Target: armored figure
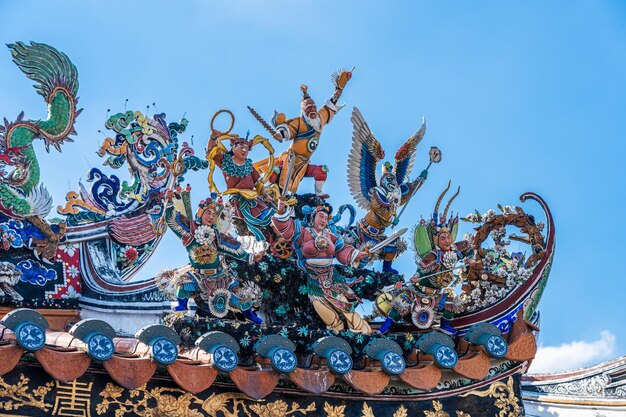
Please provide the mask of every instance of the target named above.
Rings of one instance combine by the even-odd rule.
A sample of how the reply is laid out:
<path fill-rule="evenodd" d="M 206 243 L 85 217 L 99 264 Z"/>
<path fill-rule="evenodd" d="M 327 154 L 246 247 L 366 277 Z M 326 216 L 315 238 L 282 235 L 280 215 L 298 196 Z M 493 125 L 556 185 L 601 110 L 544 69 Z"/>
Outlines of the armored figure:
<path fill-rule="evenodd" d="M 358 250 L 344 242 L 343 238 L 333 234 L 327 226 L 332 210 L 329 205 L 321 205 L 314 208 L 307 208 L 303 210 L 311 215 L 311 224 L 305 225 L 299 220 L 294 220 L 290 217 L 292 209 L 285 211 L 285 202 L 280 200 L 278 204 L 278 213 L 274 215 L 272 222 L 277 232 L 284 238 L 292 242 L 298 258 L 297 264 L 308 275 L 307 288 L 309 298 L 314 308 L 329 330 L 342 331 L 345 327 L 344 320 L 351 331 L 368 335 L 371 331 L 369 324 L 354 310 L 361 301 L 350 288 L 357 280 L 349 280 L 337 273 L 333 265 L 334 258 L 344 265 L 358 266 L 367 259 L 367 254 Z"/>
<path fill-rule="evenodd" d="M 268 147 L 266 139 L 258 136 L 251 140 L 234 135 L 225 135 L 214 129 L 208 143 L 207 151 L 208 159 L 222 170 L 226 184 L 228 188 L 224 194 L 231 194 L 230 203 L 233 209 L 233 218 L 244 223 L 250 233 L 259 241 L 265 240 L 263 229 L 268 226 L 275 211 L 266 204 L 272 200 L 264 188 L 263 179 L 259 173 L 253 165 L 252 160 L 248 158 L 248 154 L 254 144 L 264 141 Z M 219 139 L 225 137 L 230 139 L 231 151 L 227 151 Z"/>
<path fill-rule="evenodd" d="M 464 259 L 467 265 L 472 265 L 474 261 L 471 257 L 473 253 L 470 242 L 465 240 L 454 243 L 458 230 L 458 216 L 447 216 L 450 205 L 461 189 L 451 198 L 441 216 L 438 212 L 440 203 L 451 185 L 449 184 L 438 199 L 430 223 L 422 220 L 415 230 L 414 241 L 417 257 L 417 272 L 410 280 L 410 284 L 387 289 L 378 298 L 376 304 L 380 313 L 388 316 L 379 330 L 382 334 L 389 330 L 393 323 L 410 314 L 413 322 L 419 329 L 426 329 L 435 326 L 439 326 L 444 330 L 450 331 L 446 323 L 453 317 L 454 307 L 447 288 L 454 285 L 456 264 Z"/>
<path fill-rule="evenodd" d="M 353 74 L 349 71 L 339 71 L 332 76 L 335 89 L 333 96 L 319 109 L 308 93 L 307 85 L 302 85 L 301 116 L 287 120 L 284 113 L 276 113 L 272 120 L 275 130 L 274 138 L 279 141 L 292 140 L 290 147 L 278 157 L 275 165 L 277 170 L 269 180 L 277 183 L 284 194 L 297 192 L 299 184 L 303 177 L 312 177 L 315 182 L 315 194 L 322 198 L 329 198 L 322 190 L 323 185 L 327 178 L 328 168 L 324 165 L 314 165 L 310 163 L 310 159 L 317 148 L 323 128 L 332 120 L 334 116 L 342 107 L 337 103 L 348 81 Z M 275 168 L 268 165 L 268 160 L 264 160 L 254 163 L 256 167 L 265 172 Z"/>
<path fill-rule="evenodd" d="M 249 291 L 250 284 L 241 284 L 230 276 L 229 270 L 224 264 L 223 256 L 251 263 L 259 260 L 264 255 L 263 251 L 255 256 L 244 251 L 237 240 L 226 234 L 222 234 L 215 226 L 219 213 L 222 208 L 221 202 L 212 197 L 202 200 L 193 220 L 175 208 L 172 201 L 173 191 L 167 190 L 165 194 L 166 205 L 166 222 L 170 229 L 180 238 L 188 253 L 191 268 L 184 278 L 178 281 L 175 290 L 178 301 L 177 311 L 187 310 L 188 298 L 199 295 L 200 301 L 206 303 L 211 313 L 218 318 L 224 317 L 231 310 L 243 312 L 244 316 L 258 325 L 263 322 L 254 312 L 252 308 L 258 300 L 255 296 L 260 296 L 260 291 Z M 181 199 L 187 213 L 189 213 L 189 192 L 181 192 Z M 244 298 L 241 291 L 246 289 Z"/>
<path fill-rule="evenodd" d="M 427 178 L 427 168 L 413 181 L 407 181 L 413 166 L 417 148 L 425 133 L 425 124 L 406 141 L 395 155 L 395 167 L 388 162 L 383 163 L 383 173 L 378 184 L 376 180 L 376 166 L 386 156 L 381 145 L 372 133 L 359 110 L 355 107 L 352 115 L 353 129 L 353 140 L 351 154 L 348 160 L 348 180 L 351 192 L 358 205 L 368 213 L 360 220 L 353 234 L 355 239 L 362 247 L 375 245 L 386 239 L 385 229 L 398 223 L 398 208 L 406 204 Z M 378 256 L 383 262 L 383 271 L 397 273 L 392 267 L 392 262 L 407 248 L 404 240 L 398 239 L 384 247 Z M 431 148 L 430 155 L 431 162 L 438 163 L 441 159 L 441 154 L 437 148 Z"/>

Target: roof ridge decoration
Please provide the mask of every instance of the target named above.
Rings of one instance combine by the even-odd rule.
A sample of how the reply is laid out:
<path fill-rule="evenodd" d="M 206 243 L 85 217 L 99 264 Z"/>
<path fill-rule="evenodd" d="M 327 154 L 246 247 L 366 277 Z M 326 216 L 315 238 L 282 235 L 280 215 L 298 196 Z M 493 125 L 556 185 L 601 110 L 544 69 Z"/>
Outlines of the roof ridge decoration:
<path fill-rule="evenodd" d="M 624 375 L 626 371 L 626 357 L 622 356 L 618 358 L 585 368 L 571 371 L 548 374 L 529 374 L 523 378 L 522 385 L 525 395 L 531 396 L 544 395 L 562 397 L 592 398 L 609 400 L 614 399 L 626 400 L 626 379 Z"/>
<path fill-rule="evenodd" d="M 520 206 L 497 206 L 500 211 L 474 212 L 461 219 L 452 209 L 461 187 L 444 203 L 444 190 L 433 210 L 412 232 L 417 271 L 407 278 L 393 267 L 393 261 L 408 249 L 404 229 L 393 230 L 419 189 L 424 193 L 430 167 L 442 161 L 442 151 L 433 145 L 418 177 L 409 178 L 426 136 L 425 122 L 406 140 L 376 178 L 377 163 L 384 160 L 383 146 L 374 136 L 361 112 L 354 107 L 351 156 L 348 160 L 348 185 L 358 205 L 367 212 L 361 218 L 354 205 L 342 203 L 336 212 L 322 186 L 333 175 L 317 149 L 329 141 L 323 128 L 341 113 L 340 99 L 354 71 L 340 70 L 333 75 L 333 94 L 319 108 L 305 87 L 298 117 L 277 113 L 269 125 L 257 110 L 250 111 L 272 137 L 235 133 L 235 111 L 220 111 L 213 117 L 205 154 L 198 158 L 190 144 L 181 140 L 189 121 L 167 122 L 165 113 L 150 114 L 124 109 L 107 115 L 105 127 L 110 134 L 97 150 L 105 168 L 93 167 L 57 210 L 62 219 L 46 221 L 53 200 L 41 184 L 32 141 L 38 137 L 58 148 L 74 134 L 78 85 L 77 69 L 65 54 L 43 43 L 8 45 L 16 64 L 35 84 L 50 110 L 47 120 L 31 121 L 20 115 L 0 128 L 0 302 L 18 310 L 5 316 L 0 341 L 1 371 L 22 368 L 18 356 L 35 357 L 45 371 L 60 382 L 89 377 L 103 368 L 118 385 L 133 390 L 155 381 L 156 372 L 194 395 L 231 382 L 250 398 L 263 399 L 292 390 L 322 395 L 406 396 L 425 399 L 455 396 L 522 372 L 536 354 L 537 307 L 548 278 L 554 253 L 555 235 L 553 219 L 545 200 L 531 192 L 519 198 L 537 202 L 545 214 L 545 225 Z M 188 254 L 189 263 L 138 281 L 135 273 L 149 260 L 168 229 L 175 234 Z M 191 202 L 192 187 L 183 185 L 187 176 L 210 167 L 209 190 L 193 190 L 193 196 L 204 199 L 195 213 Z M 232 122 L 225 133 L 212 123 L 219 113 L 229 113 Z M 315 404 L 331 416 L 345 413 L 340 404 Z M 460 219 L 474 224 L 474 230 L 459 241 Z M 366 299 L 374 302 L 372 314 L 364 316 L 356 310 Z M 314 193 L 303 193 L 299 186 L 304 177 L 314 180 Z M 529 245 L 529 253 L 509 251 L 511 240 Z M 214 169 L 223 171 L 226 188 L 214 186 Z M 267 159 L 255 160 L 255 144 L 262 144 L 269 155 Z M 285 414 L 310 413 L 309 404 L 283 410 Z M 125 180 L 107 171 L 124 167 L 130 171 Z M 274 147 L 285 141 L 290 144 L 274 159 Z M 56 309 L 62 325 L 53 323 L 51 309 Z"/>

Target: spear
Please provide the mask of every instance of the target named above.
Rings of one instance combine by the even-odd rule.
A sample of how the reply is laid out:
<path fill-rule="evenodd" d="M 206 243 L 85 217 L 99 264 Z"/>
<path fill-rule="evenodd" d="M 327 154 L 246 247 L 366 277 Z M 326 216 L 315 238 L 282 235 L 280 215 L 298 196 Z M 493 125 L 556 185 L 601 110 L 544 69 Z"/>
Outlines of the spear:
<path fill-rule="evenodd" d="M 178 179 L 185 171 L 184 158 L 185 155 L 189 155 L 189 147 L 187 148 L 185 143 L 178 154 L 174 154 L 174 160 L 170 163 L 164 157 L 159 162 L 165 165 L 166 170 L 168 177 L 164 189 L 165 191 L 174 189 Z M 167 227 L 165 222 L 166 212 L 166 208 L 165 197 L 163 200 L 163 210 L 160 218 L 157 220 L 156 225 L 157 233 L 161 235 L 167 231 Z"/>
<path fill-rule="evenodd" d="M 419 279 L 427 278 L 450 272 L 457 270 L 466 268 L 468 265 L 462 265 L 439 271 L 423 276 L 419 276 Z M 398 283 L 386 286 L 381 289 L 382 292 L 388 292 L 394 289 L 399 289 L 395 287 Z M 398 281 L 403 283 L 399 288 L 411 288 L 414 283 L 408 282 Z M 450 288 L 450 285 L 446 286 Z"/>
<path fill-rule="evenodd" d="M 249 106 L 247 106 L 247 107 L 250 112 L 261 125 L 274 137 L 277 135 L 277 131 L 270 126 L 258 113 L 255 109 Z M 282 142 L 282 140 L 279 141 Z"/>
<path fill-rule="evenodd" d="M 429 157 L 430 161 L 428 165 L 425 169 L 426 174 L 433 163 L 438 163 L 441 161 L 442 155 L 441 151 L 436 147 L 432 146 L 429 151 Z M 395 220 L 396 220 L 392 226 L 392 230 L 398 223 L 401 216 L 407 207 L 410 201 L 413 197 L 425 180 L 423 177 L 420 177 L 420 183 L 416 185 L 416 186 L 412 191 L 409 197 L 398 215 Z"/>

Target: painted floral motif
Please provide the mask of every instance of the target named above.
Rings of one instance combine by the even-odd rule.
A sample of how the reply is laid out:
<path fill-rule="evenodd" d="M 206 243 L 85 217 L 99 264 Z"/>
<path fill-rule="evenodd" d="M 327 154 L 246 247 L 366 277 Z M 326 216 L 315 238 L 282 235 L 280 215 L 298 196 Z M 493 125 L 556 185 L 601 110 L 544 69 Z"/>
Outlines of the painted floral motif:
<path fill-rule="evenodd" d="M 260 417 L 283 417 L 297 413 L 304 415 L 310 412 L 316 411 L 316 407 L 314 402 L 310 403 L 307 408 L 301 408 L 297 402 L 293 402 L 290 409 L 287 403 L 281 400 L 278 400 L 274 402 L 266 404 L 254 404 L 250 406 L 250 410 L 254 411 Z"/>
<path fill-rule="evenodd" d="M 426 417 L 450 417 L 450 414 L 443 410 L 443 405 L 438 401 L 433 401 L 433 410 L 431 411 L 428 410 L 424 411 Z M 464 412 L 460 411 L 456 411 L 456 417 L 471 417 L 470 415 Z"/>
<path fill-rule="evenodd" d="M 58 247 L 61 250 L 70 257 L 73 257 L 77 250 L 77 248 L 76 244 L 69 242 L 65 244 Z"/>
<path fill-rule="evenodd" d="M 345 417 L 345 405 L 339 406 L 333 406 L 326 402 L 325 402 L 324 406 L 324 410 L 326 413 L 326 417 Z"/>
<path fill-rule="evenodd" d="M 71 278 L 76 278 L 78 277 L 80 272 L 77 266 L 73 265 L 70 265 L 66 270 L 66 274 Z"/>
<path fill-rule="evenodd" d="M 80 298 L 81 294 L 77 292 L 75 288 L 71 285 L 69 285 L 65 293 L 61 295 L 61 298 L 65 299 L 69 299 Z"/>
<path fill-rule="evenodd" d="M 197 417 L 208 416 L 213 417 L 246 415 L 252 417 L 251 411 L 258 417 L 284 417 L 292 415 L 297 415 L 301 416 L 316 411 L 316 406 L 313 401 L 305 408 L 301 408 L 297 402 L 293 402 L 290 407 L 286 402 L 281 400 L 265 403 L 261 401 L 250 404 L 247 403 L 255 401 L 241 393 L 214 393 L 204 400 L 192 394 L 176 388 L 161 388 L 147 389 L 145 385 L 134 390 L 127 390 L 109 382 L 100 394 L 102 400 L 96 407 L 96 414 L 101 415 L 108 415 L 113 412 L 117 416 L 133 414 L 143 417 Z"/>
<path fill-rule="evenodd" d="M 61 264 L 63 269 L 63 280 L 57 284 L 56 282 L 53 290 L 45 292 L 45 298 L 49 299 L 64 300 L 70 300 L 79 298 L 81 294 L 82 290 L 81 278 L 79 262 L 79 257 L 80 249 L 76 244 L 68 243 L 59 247 L 55 256 L 55 262 Z"/>
<path fill-rule="evenodd" d="M 191 394 L 178 389 L 157 388 L 150 390 L 146 390 L 144 386 L 134 390 L 130 390 L 129 393 L 131 400 L 121 401 L 124 392 L 124 388 L 108 383 L 104 390 L 100 394 L 103 399 L 96 407 L 96 413 L 99 415 L 106 414 L 110 406 L 116 406 L 115 415 L 120 416 L 131 412 L 143 417 L 202 417 L 203 415 L 199 410 L 189 408 L 193 402 L 198 403 L 202 403 L 198 398 Z M 175 392 L 184 393 L 179 396 L 173 396 Z"/>
<path fill-rule="evenodd" d="M 11 248 L 18 248 L 24 245 L 23 241 L 18 233 L 14 230 L 10 228 L 8 224 L 4 223 L 0 225 L 0 247 L 5 251 Z"/>
<path fill-rule="evenodd" d="M 204 225 L 200 225 L 196 230 L 194 234 L 195 240 L 201 245 L 206 245 L 210 244 L 214 241 L 215 237 L 215 233 L 214 229 L 210 226 Z"/>
<path fill-rule="evenodd" d="M 408 413 L 406 408 L 405 407 L 401 405 L 398 409 L 393 415 L 393 417 L 408 417 Z"/>
<path fill-rule="evenodd" d="M 130 246 L 125 246 L 127 247 L 122 248 L 119 255 L 119 259 L 122 263 L 125 268 L 129 266 L 134 265 L 138 262 L 139 253 L 134 247 Z"/>
<path fill-rule="evenodd" d="M 124 415 L 136 415 L 142 417 L 184 417 L 221 416 L 232 417 L 243 415 L 250 417 L 299 417 L 303 416 L 344 417 L 355 415 L 362 417 L 379 417 L 383 416 L 402 417 L 410 417 L 409 409 L 405 404 L 397 404 L 395 410 L 375 411 L 376 405 L 363 401 L 360 413 L 352 408 L 355 404 L 334 404 L 324 401 L 323 407 L 305 398 L 289 403 L 283 399 L 271 400 L 255 400 L 239 392 L 212 393 L 204 399 L 178 388 L 160 387 L 149 389 L 145 385 L 131 391 L 112 383 L 107 383 L 104 389 L 99 394 L 99 400 L 93 403 L 95 410 L 91 415 L 114 415 L 120 417 Z M 30 379 L 21 374 L 18 381 L 12 384 L 0 377 L 0 410 L 17 410 L 23 407 L 35 407 L 46 413 L 51 412 L 57 392 L 53 390 L 55 383 L 51 381 L 34 389 L 30 387 Z M 513 378 L 509 377 L 506 382 L 494 382 L 486 390 L 464 393 L 461 397 L 475 396 L 495 399 L 492 405 L 499 411 L 494 416 L 502 417 L 517 416 L 522 412 L 520 400 L 516 397 Z M 445 411 L 442 401 L 432 400 L 432 409 L 423 411 L 418 415 L 426 417 L 472 417 L 469 413 L 455 409 Z M 45 401 L 50 394 L 54 395 L 50 403 Z M 455 407 L 450 404 L 445 407 Z"/>
<path fill-rule="evenodd" d="M 251 341 L 251 339 L 249 335 L 247 334 L 239 340 L 239 344 L 244 347 L 246 347 L 250 345 Z"/>
<path fill-rule="evenodd" d="M 52 408 L 52 404 L 45 402 L 45 397 L 55 384 L 53 382 L 49 382 L 42 386 L 36 388 L 29 393 L 29 387 L 30 379 L 21 374 L 18 382 L 12 386 L 3 380 L 0 376 L 0 397 L 3 401 L 0 404 L 0 410 L 17 410 L 25 406 L 37 408 L 46 412 Z"/>

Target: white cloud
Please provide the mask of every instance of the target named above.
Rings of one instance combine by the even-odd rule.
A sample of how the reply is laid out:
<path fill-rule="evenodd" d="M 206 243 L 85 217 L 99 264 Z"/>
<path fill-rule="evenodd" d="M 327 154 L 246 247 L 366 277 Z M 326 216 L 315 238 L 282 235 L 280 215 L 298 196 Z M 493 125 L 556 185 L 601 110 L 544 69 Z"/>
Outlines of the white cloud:
<path fill-rule="evenodd" d="M 605 360 L 611 359 L 615 355 L 616 341 L 615 335 L 606 329 L 600 333 L 600 338 L 592 341 L 574 341 L 562 344 L 558 346 L 546 346 L 540 345 L 535 358 L 530 368 L 530 373 L 548 373 L 572 370 L 598 363 Z"/>

